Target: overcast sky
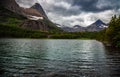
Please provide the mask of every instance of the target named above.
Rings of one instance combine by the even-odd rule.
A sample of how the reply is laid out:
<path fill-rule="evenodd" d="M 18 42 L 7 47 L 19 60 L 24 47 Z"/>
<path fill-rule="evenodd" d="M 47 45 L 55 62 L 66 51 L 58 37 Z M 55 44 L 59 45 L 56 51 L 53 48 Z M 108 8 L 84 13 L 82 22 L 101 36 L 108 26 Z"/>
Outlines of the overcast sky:
<path fill-rule="evenodd" d="M 110 20 L 111 16 L 113 16 L 115 14 L 120 15 L 120 0 L 16 0 L 20 5 L 20 6 L 24 7 L 28 7 L 27 8 L 33 5 L 37 2 L 41 4 L 50 20 L 51 20 L 55 23 L 62 24 L 60 25 L 71 26 L 69 27 L 76 25 L 84 26 L 88 26 L 90 24 L 94 22 L 98 19 L 100 19 L 105 22 L 108 23 Z"/>

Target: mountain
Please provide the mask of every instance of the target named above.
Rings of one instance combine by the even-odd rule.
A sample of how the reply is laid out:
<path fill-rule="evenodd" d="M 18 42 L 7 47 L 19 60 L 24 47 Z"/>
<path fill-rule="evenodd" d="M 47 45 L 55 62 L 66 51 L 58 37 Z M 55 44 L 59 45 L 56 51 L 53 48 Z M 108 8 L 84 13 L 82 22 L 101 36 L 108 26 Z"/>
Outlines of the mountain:
<path fill-rule="evenodd" d="M 23 10 L 27 17 L 29 18 L 29 16 L 32 17 L 33 16 L 42 17 L 48 19 L 48 18 L 42 7 L 39 3 L 35 3 L 31 8 L 24 8 Z"/>
<path fill-rule="evenodd" d="M 2 6 L 8 9 L 9 10 L 14 12 L 18 14 L 24 14 L 22 8 L 20 7 L 19 6 L 16 2 L 15 0 L 0 0 L 0 2 L 1 6 Z"/>
<path fill-rule="evenodd" d="M 69 32 L 81 32 L 85 31 L 85 27 L 79 26 L 80 25 L 76 25 L 72 27 L 69 27 L 65 26 L 61 27 L 64 31 Z"/>
<path fill-rule="evenodd" d="M 32 16 L 43 17 L 43 16 L 40 12 L 35 9 L 31 8 L 26 8 L 24 9 L 23 7 L 23 11 L 25 15 L 25 16 L 29 18 L 28 16 Z"/>
<path fill-rule="evenodd" d="M 109 26 L 102 21 L 103 20 L 98 19 L 98 20 L 87 27 L 86 26 L 86 30 L 91 32 L 96 31 L 100 31 L 108 27 Z"/>
<path fill-rule="evenodd" d="M 85 27 L 83 27 L 78 25 L 74 25 L 76 26 L 73 26 L 73 32 L 78 32 L 83 31 L 81 32 L 85 31 Z"/>
<path fill-rule="evenodd" d="M 64 31 L 71 32 L 81 32 L 88 31 L 89 32 L 100 31 L 108 27 L 108 24 L 106 24 L 101 20 L 99 19 L 90 25 L 86 27 L 83 27 L 79 25 L 76 25 L 72 27 L 64 27 L 66 26 L 62 27 L 61 27 Z"/>
<path fill-rule="evenodd" d="M 20 15 L 20 13 L 15 13 L 18 11 L 19 12 L 19 11 L 22 12 L 21 8 L 20 10 L 19 7 L 20 9 L 19 5 L 16 4 L 15 0 L 1 0 L 0 3 L 0 25 L 13 26 L 17 25 L 18 27 L 19 23 L 20 23 L 27 19 L 27 18 L 22 15 Z M 16 11 L 16 10 L 17 10 L 17 11 Z"/>
<path fill-rule="evenodd" d="M 74 29 L 81 28 L 81 26 L 77 25 L 73 26 Z"/>
<path fill-rule="evenodd" d="M 31 8 L 35 9 L 41 13 L 45 18 L 48 18 L 45 12 L 42 7 L 39 3 L 34 3 L 36 4 L 31 7 Z"/>
<path fill-rule="evenodd" d="M 63 30 L 59 28 L 54 24 L 47 19 L 43 19 L 45 20 L 27 20 L 20 24 L 19 26 L 23 28 L 24 29 L 33 30 L 37 30 L 38 32 L 38 30 L 46 32 L 53 31 L 57 32 L 58 30 L 58 32 Z"/>
<path fill-rule="evenodd" d="M 66 32 L 74 32 L 72 27 L 69 27 L 65 26 L 60 28 Z"/>
<path fill-rule="evenodd" d="M 21 15 L 28 17 L 28 15 L 37 16 L 41 17 L 42 15 L 43 17 L 42 13 L 40 13 L 37 9 L 31 8 L 23 8 L 18 5 L 15 0 L 2 0 L 4 1 L 0 1 L 1 5 L 8 9 L 9 9 L 9 10 Z M 39 3 L 39 5 L 40 5 L 40 4 Z M 42 7 L 41 6 L 41 8 L 42 8 Z"/>
<path fill-rule="evenodd" d="M 36 3 L 35 5 L 30 8 L 23 8 L 18 5 L 15 0 L 4 0 L 0 1 L 0 3 L 1 7 L 5 9 L 1 9 L 1 12 L 0 11 L 1 15 L 5 12 L 2 12 L 4 10 L 8 10 L 14 13 L 16 16 L 15 16 L 12 14 L 8 12 L 7 15 L 8 13 L 8 17 L 6 18 L 9 18 L 4 20 L 9 21 L 11 20 L 13 23 L 10 24 L 13 24 L 24 29 L 31 30 L 46 31 L 44 32 L 48 31 L 46 32 L 53 31 L 57 31 L 55 32 L 59 31 L 63 31 L 54 24 L 47 18 L 47 16 L 42 8 L 40 4 Z M 17 18 L 19 15 L 22 15 L 20 16 L 26 18 L 18 21 L 20 21 L 18 24 L 14 24 L 16 23 L 12 21 L 16 21 L 18 20 L 14 20 L 19 18 Z M 4 24 L 8 22 L 3 22 Z M 3 21 L 1 18 L 0 21 Z"/>

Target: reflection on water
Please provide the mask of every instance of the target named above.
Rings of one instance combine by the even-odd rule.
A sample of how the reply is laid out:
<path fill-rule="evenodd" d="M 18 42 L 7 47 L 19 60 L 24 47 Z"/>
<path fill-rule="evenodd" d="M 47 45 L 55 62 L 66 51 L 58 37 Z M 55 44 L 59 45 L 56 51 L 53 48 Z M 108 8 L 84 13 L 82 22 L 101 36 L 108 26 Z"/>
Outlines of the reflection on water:
<path fill-rule="evenodd" d="M 120 77 L 120 52 L 114 51 L 113 52 L 106 50 L 102 43 L 99 42 L 94 40 L 47 40 L 19 39 L 0 39 L 0 77 Z"/>

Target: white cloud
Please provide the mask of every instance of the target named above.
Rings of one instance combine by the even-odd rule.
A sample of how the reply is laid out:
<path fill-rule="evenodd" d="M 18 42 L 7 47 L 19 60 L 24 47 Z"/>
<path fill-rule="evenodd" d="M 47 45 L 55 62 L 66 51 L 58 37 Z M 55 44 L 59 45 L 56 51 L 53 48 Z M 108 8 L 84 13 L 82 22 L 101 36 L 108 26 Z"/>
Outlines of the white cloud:
<path fill-rule="evenodd" d="M 16 0 L 17 3 L 22 7 L 28 8 L 35 4 L 37 1 L 38 0 Z"/>
<path fill-rule="evenodd" d="M 55 6 L 60 7 L 67 9 L 69 9 L 71 6 L 71 4 L 61 1 L 62 2 L 56 3 L 55 2 Z"/>
<path fill-rule="evenodd" d="M 49 19 L 56 23 L 67 26 L 72 26 L 76 25 L 87 26 L 92 23 L 96 21 L 98 19 L 100 19 L 107 23 L 110 21 L 111 17 L 115 14 L 118 14 L 116 15 L 120 14 L 120 9 L 118 10 L 108 9 L 110 10 L 102 10 L 99 12 L 94 12 L 90 11 L 86 12 L 82 10 L 81 9 L 81 5 L 75 5 L 73 6 L 72 4 L 74 0 L 15 0 L 18 1 L 19 4 L 24 7 L 29 7 L 33 5 L 37 2 L 41 4 L 45 11 Z M 95 6 L 96 8 L 100 9 L 110 6 L 110 7 L 115 6 L 115 2 L 113 6 L 109 0 L 99 0 Z M 92 0 L 86 0 L 84 1 L 88 1 L 88 2 Z"/>
<path fill-rule="evenodd" d="M 67 26 L 72 26 L 76 25 L 87 26 L 94 22 L 98 19 L 100 19 L 107 23 L 108 23 L 113 15 L 114 13 L 115 15 L 115 11 L 113 10 L 109 10 L 101 12 L 97 13 L 95 13 L 89 12 L 91 13 L 82 12 L 81 14 L 77 15 L 75 15 L 64 17 L 56 15 L 52 16 L 54 14 L 50 13 L 52 14 L 48 14 L 52 19 L 54 22 L 59 23 L 63 25 L 65 24 Z"/>

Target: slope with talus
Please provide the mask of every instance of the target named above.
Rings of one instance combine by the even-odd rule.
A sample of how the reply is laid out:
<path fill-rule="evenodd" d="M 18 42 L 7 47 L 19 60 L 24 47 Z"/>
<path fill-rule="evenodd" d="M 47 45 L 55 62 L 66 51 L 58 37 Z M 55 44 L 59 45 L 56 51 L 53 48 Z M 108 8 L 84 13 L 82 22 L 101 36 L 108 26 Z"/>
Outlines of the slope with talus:
<path fill-rule="evenodd" d="M 1 19 L 0 22 L 2 22 L 5 26 L 7 23 L 7 25 L 11 24 L 13 26 L 14 23 L 14 26 L 18 26 L 25 29 L 30 30 L 46 31 L 50 32 L 48 31 L 62 31 L 62 30 L 53 24 L 49 19 L 45 18 L 42 20 L 36 20 L 36 21 L 34 20 L 26 19 L 27 17 L 28 15 L 41 17 L 42 16 L 44 17 L 40 12 L 35 9 L 31 8 L 24 9 L 24 8 L 19 7 L 19 6 L 16 2 L 15 0 L 3 0 L 5 1 L 0 1 L 1 7 L 5 8 L 0 10 L 3 11 L 4 9 L 9 10 L 8 14 L 6 10 L 5 14 L 6 12 L 8 16 L 7 15 L 5 19 L 6 21 L 10 21 L 10 23 L 6 22 L 3 22 L 2 17 L 0 19 Z M 25 18 L 25 19 L 16 20 L 18 17 L 19 16 Z M 2 14 L 4 13 L 5 12 L 0 12 L 1 14 L 2 16 L 5 16 L 3 15 Z M 11 14 L 10 12 L 14 13 L 16 15 Z M 17 21 L 15 22 L 13 21 Z M 17 22 L 17 24 L 15 23 Z"/>

